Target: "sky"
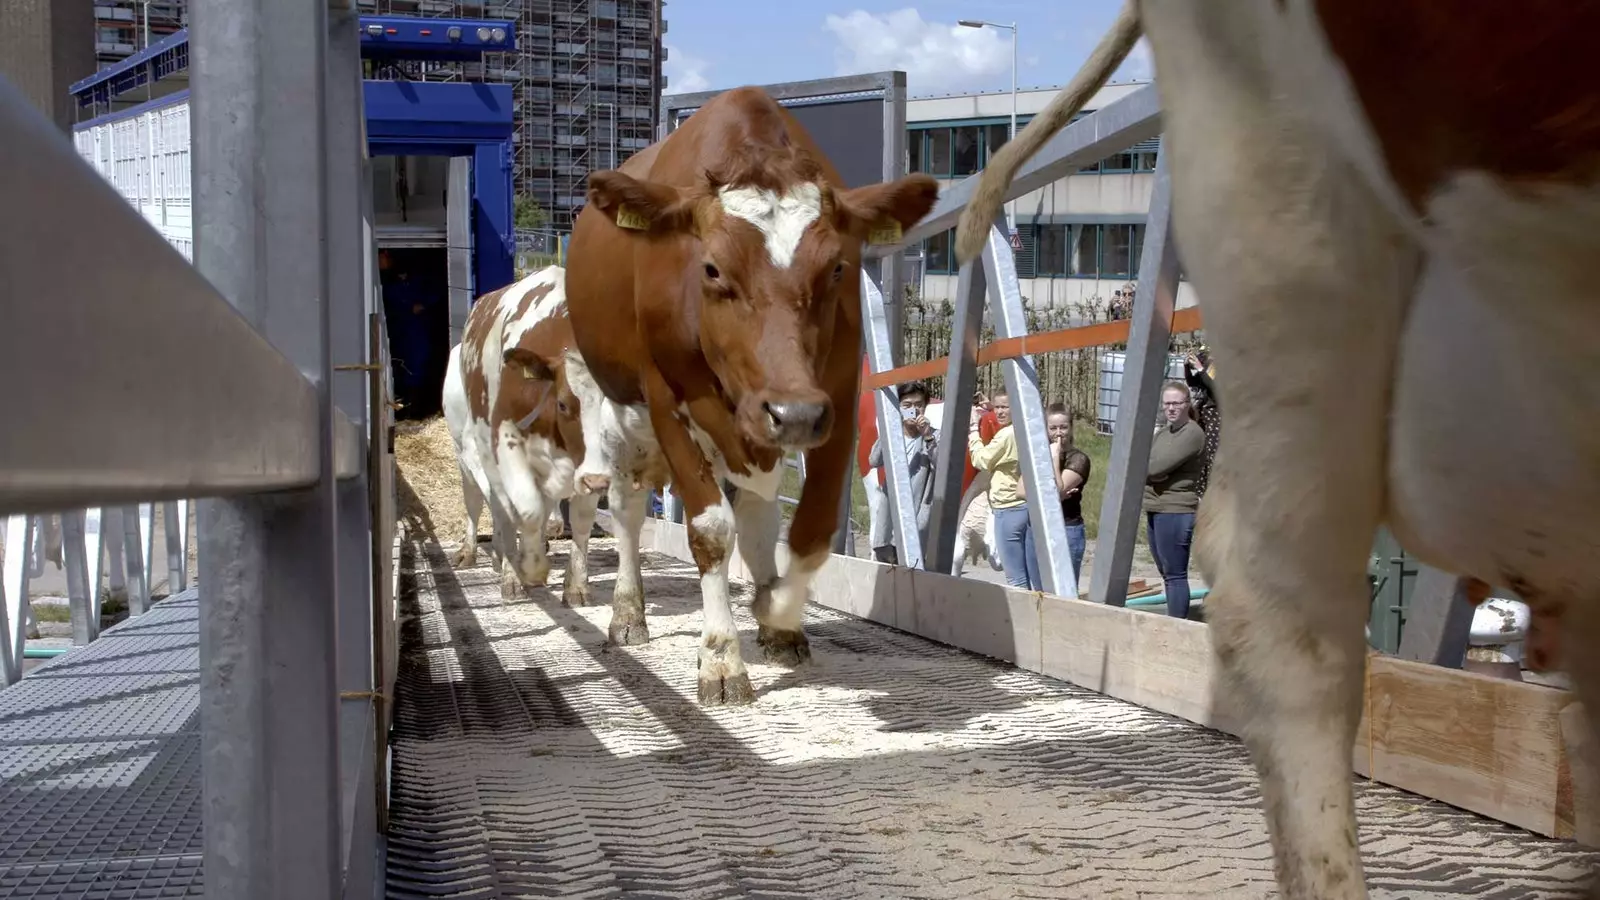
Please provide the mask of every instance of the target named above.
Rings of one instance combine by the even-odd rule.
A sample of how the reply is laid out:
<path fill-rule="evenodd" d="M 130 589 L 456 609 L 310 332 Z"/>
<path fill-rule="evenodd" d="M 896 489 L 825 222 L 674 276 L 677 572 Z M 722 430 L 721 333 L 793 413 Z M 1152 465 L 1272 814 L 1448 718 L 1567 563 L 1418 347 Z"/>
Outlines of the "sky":
<path fill-rule="evenodd" d="M 958 19 L 971 18 L 1018 26 L 1018 88 L 1062 85 L 1069 80 L 1111 23 L 1122 0 L 900 0 L 666 0 L 668 95 L 897 69 L 906 70 L 910 97 L 1011 88 L 1011 30 L 957 27 Z M 1149 57 L 1142 40 L 1113 79 L 1119 81 L 1150 78 Z"/>

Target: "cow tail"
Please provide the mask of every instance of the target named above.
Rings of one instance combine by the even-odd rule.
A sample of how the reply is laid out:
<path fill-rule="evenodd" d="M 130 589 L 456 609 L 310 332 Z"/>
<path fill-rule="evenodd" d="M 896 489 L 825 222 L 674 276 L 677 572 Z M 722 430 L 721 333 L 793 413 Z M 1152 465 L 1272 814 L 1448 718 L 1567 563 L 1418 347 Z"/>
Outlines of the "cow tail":
<path fill-rule="evenodd" d="M 978 256 L 1003 202 L 1004 194 L 1024 162 L 1036 154 L 1089 100 L 1106 82 L 1124 60 L 1141 34 L 1135 0 L 1125 0 L 1112 27 L 1102 38 L 1072 81 L 1011 141 L 1005 144 L 982 172 L 972 198 L 962 213 L 957 229 L 956 250 L 958 261 L 964 265 Z"/>

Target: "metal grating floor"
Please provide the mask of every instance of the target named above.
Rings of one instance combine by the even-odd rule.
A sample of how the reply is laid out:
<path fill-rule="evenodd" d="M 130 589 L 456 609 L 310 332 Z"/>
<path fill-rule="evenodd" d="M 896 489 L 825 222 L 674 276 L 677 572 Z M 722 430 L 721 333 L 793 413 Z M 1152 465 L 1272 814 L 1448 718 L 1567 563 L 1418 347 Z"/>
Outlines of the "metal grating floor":
<path fill-rule="evenodd" d="M 17 900 L 111 900 L 201 896 L 200 733 L 198 723 L 198 615 L 193 589 L 157 604 L 146 614 L 106 630 L 97 641 L 46 663 L 0 694 L 0 897 Z"/>
<path fill-rule="evenodd" d="M 647 555 L 646 590 L 652 643 L 635 649 L 605 648 L 607 605 L 567 610 L 556 600 L 567 541 L 556 541 L 550 595 L 505 603 L 487 565 L 453 572 L 437 543 L 408 550 L 413 589 L 404 593 L 387 879 L 389 897 L 776 898 L 1262 898 L 1274 896 L 1269 849 L 1252 772 L 1240 743 L 1226 735 L 814 606 L 806 619 L 815 657 L 809 668 L 794 672 L 761 664 L 747 607 L 736 609 L 758 702 L 743 709 L 702 709 L 694 702 L 700 590 L 693 566 Z M 1374 898 L 1463 897 L 1541 900 L 1581 896 L 1598 855 L 1386 787 L 1358 783 L 1363 848 Z M 608 598 L 616 559 L 610 540 L 593 541 L 597 602 Z"/>

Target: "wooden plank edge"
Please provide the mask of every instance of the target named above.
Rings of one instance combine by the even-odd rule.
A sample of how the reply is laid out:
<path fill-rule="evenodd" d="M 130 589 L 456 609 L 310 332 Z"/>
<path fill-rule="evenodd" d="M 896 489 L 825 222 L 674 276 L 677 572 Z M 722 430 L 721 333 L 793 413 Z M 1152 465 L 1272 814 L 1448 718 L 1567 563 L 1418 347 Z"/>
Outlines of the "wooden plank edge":
<path fill-rule="evenodd" d="M 1369 658 L 1363 713 L 1353 751 L 1352 770 L 1365 777 L 1543 835 L 1600 847 L 1600 789 L 1585 766 L 1594 749 L 1572 694 L 1557 689 L 1373 654 Z M 985 656 L 1197 724 L 1239 736 L 1239 719 L 1226 696 L 1215 696 L 1217 673 L 1206 624 L 1028 591 L 835 554 L 813 582 L 812 603 Z M 643 546 L 691 562 L 685 527 L 662 520 L 649 520 Z M 737 552 L 730 564 L 730 578 L 750 577 Z M 786 548 L 779 545 L 779 571 L 786 565 Z"/>

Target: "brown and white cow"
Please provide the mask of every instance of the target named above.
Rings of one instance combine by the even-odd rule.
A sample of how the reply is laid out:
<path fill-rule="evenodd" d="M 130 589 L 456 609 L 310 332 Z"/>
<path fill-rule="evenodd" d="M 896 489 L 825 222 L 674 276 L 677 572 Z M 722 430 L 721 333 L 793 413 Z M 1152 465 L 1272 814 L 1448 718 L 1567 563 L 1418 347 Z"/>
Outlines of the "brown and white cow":
<path fill-rule="evenodd" d="M 858 388 L 861 348 L 859 285 L 862 245 L 875 229 L 895 234 L 922 219 L 937 198 L 937 181 L 923 174 L 849 190 L 799 122 L 758 87 L 720 93 L 671 134 L 614 170 L 591 173 L 587 205 L 575 223 L 567 264 L 570 310 L 577 343 L 602 391 L 617 403 L 645 408 L 687 512 L 690 544 L 701 576 L 705 622 L 699 661 L 699 698 L 705 704 L 749 702 L 753 697 L 729 603 L 726 565 L 735 540 L 758 583 L 753 607 L 766 657 L 794 665 L 810 657 L 801 621 L 809 583 L 827 557 L 851 458 L 853 431 L 849 420 Z M 789 533 L 790 565 L 780 581 L 775 560 L 781 456 L 792 450 L 806 451 L 807 480 Z M 737 488 L 731 504 L 718 483 L 724 479 Z"/>
<path fill-rule="evenodd" d="M 1112 71 L 1142 30 L 1148 36 L 1162 108 L 1177 241 L 1204 311 L 1208 340 L 1227 363 L 1218 378 L 1229 414 L 1197 531 L 1197 557 L 1209 573 L 1213 646 L 1262 784 L 1279 885 L 1287 898 L 1365 898 L 1351 788 L 1351 752 L 1360 713 L 1369 597 L 1365 571 L 1375 528 L 1384 521 L 1410 552 L 1432 566 L 1513 589 L 1540 619 L 1559 622 L 1565 658 L 1593 725 L 1600 707 L 1600 503 L 1600 280 L 1600 85 L 1589 71 L 1600 4 L 1545 0 L 1460 7 L 1426 0 L 1137 0 L 1068 89 L 994 160 L 960 226 L 958 256 L 972 259 L 1015 171 Z"/>
<path fill-rule="evenodd" d="M 561 499 L 568 499 L 574 546 L 565 575 L 563 602 L 574 607 L 586 604 L 591 596 L 586 555 L 600 490 L 610 489 L 613 514 L 618 527 L 619 572 L 612 603 L 643 631 L 643 601 L 637 534 L 644 515 L 645 491 L 664 482 L 664 465 L 648 466 L 649 432 L 629 446 L 644 462 L 616 454 L 617 436 L 637 416 L 604 399 L 575 348 L 567 308 L 563 269 L 550 266 L 477 301 L 470 313 L 461 344 L 452 349 L 443 392 L 444 413 L 457 449 L 467 514 L 465 542 L 455 563 L 469 566 L 476 557 L 478 516 L 487 502 L 494 522 L 493 561 L 507 596 L 544 584 L 549 571 L 544 525 Z M 629 477 L 611 478 L 620 465 Z"/>

